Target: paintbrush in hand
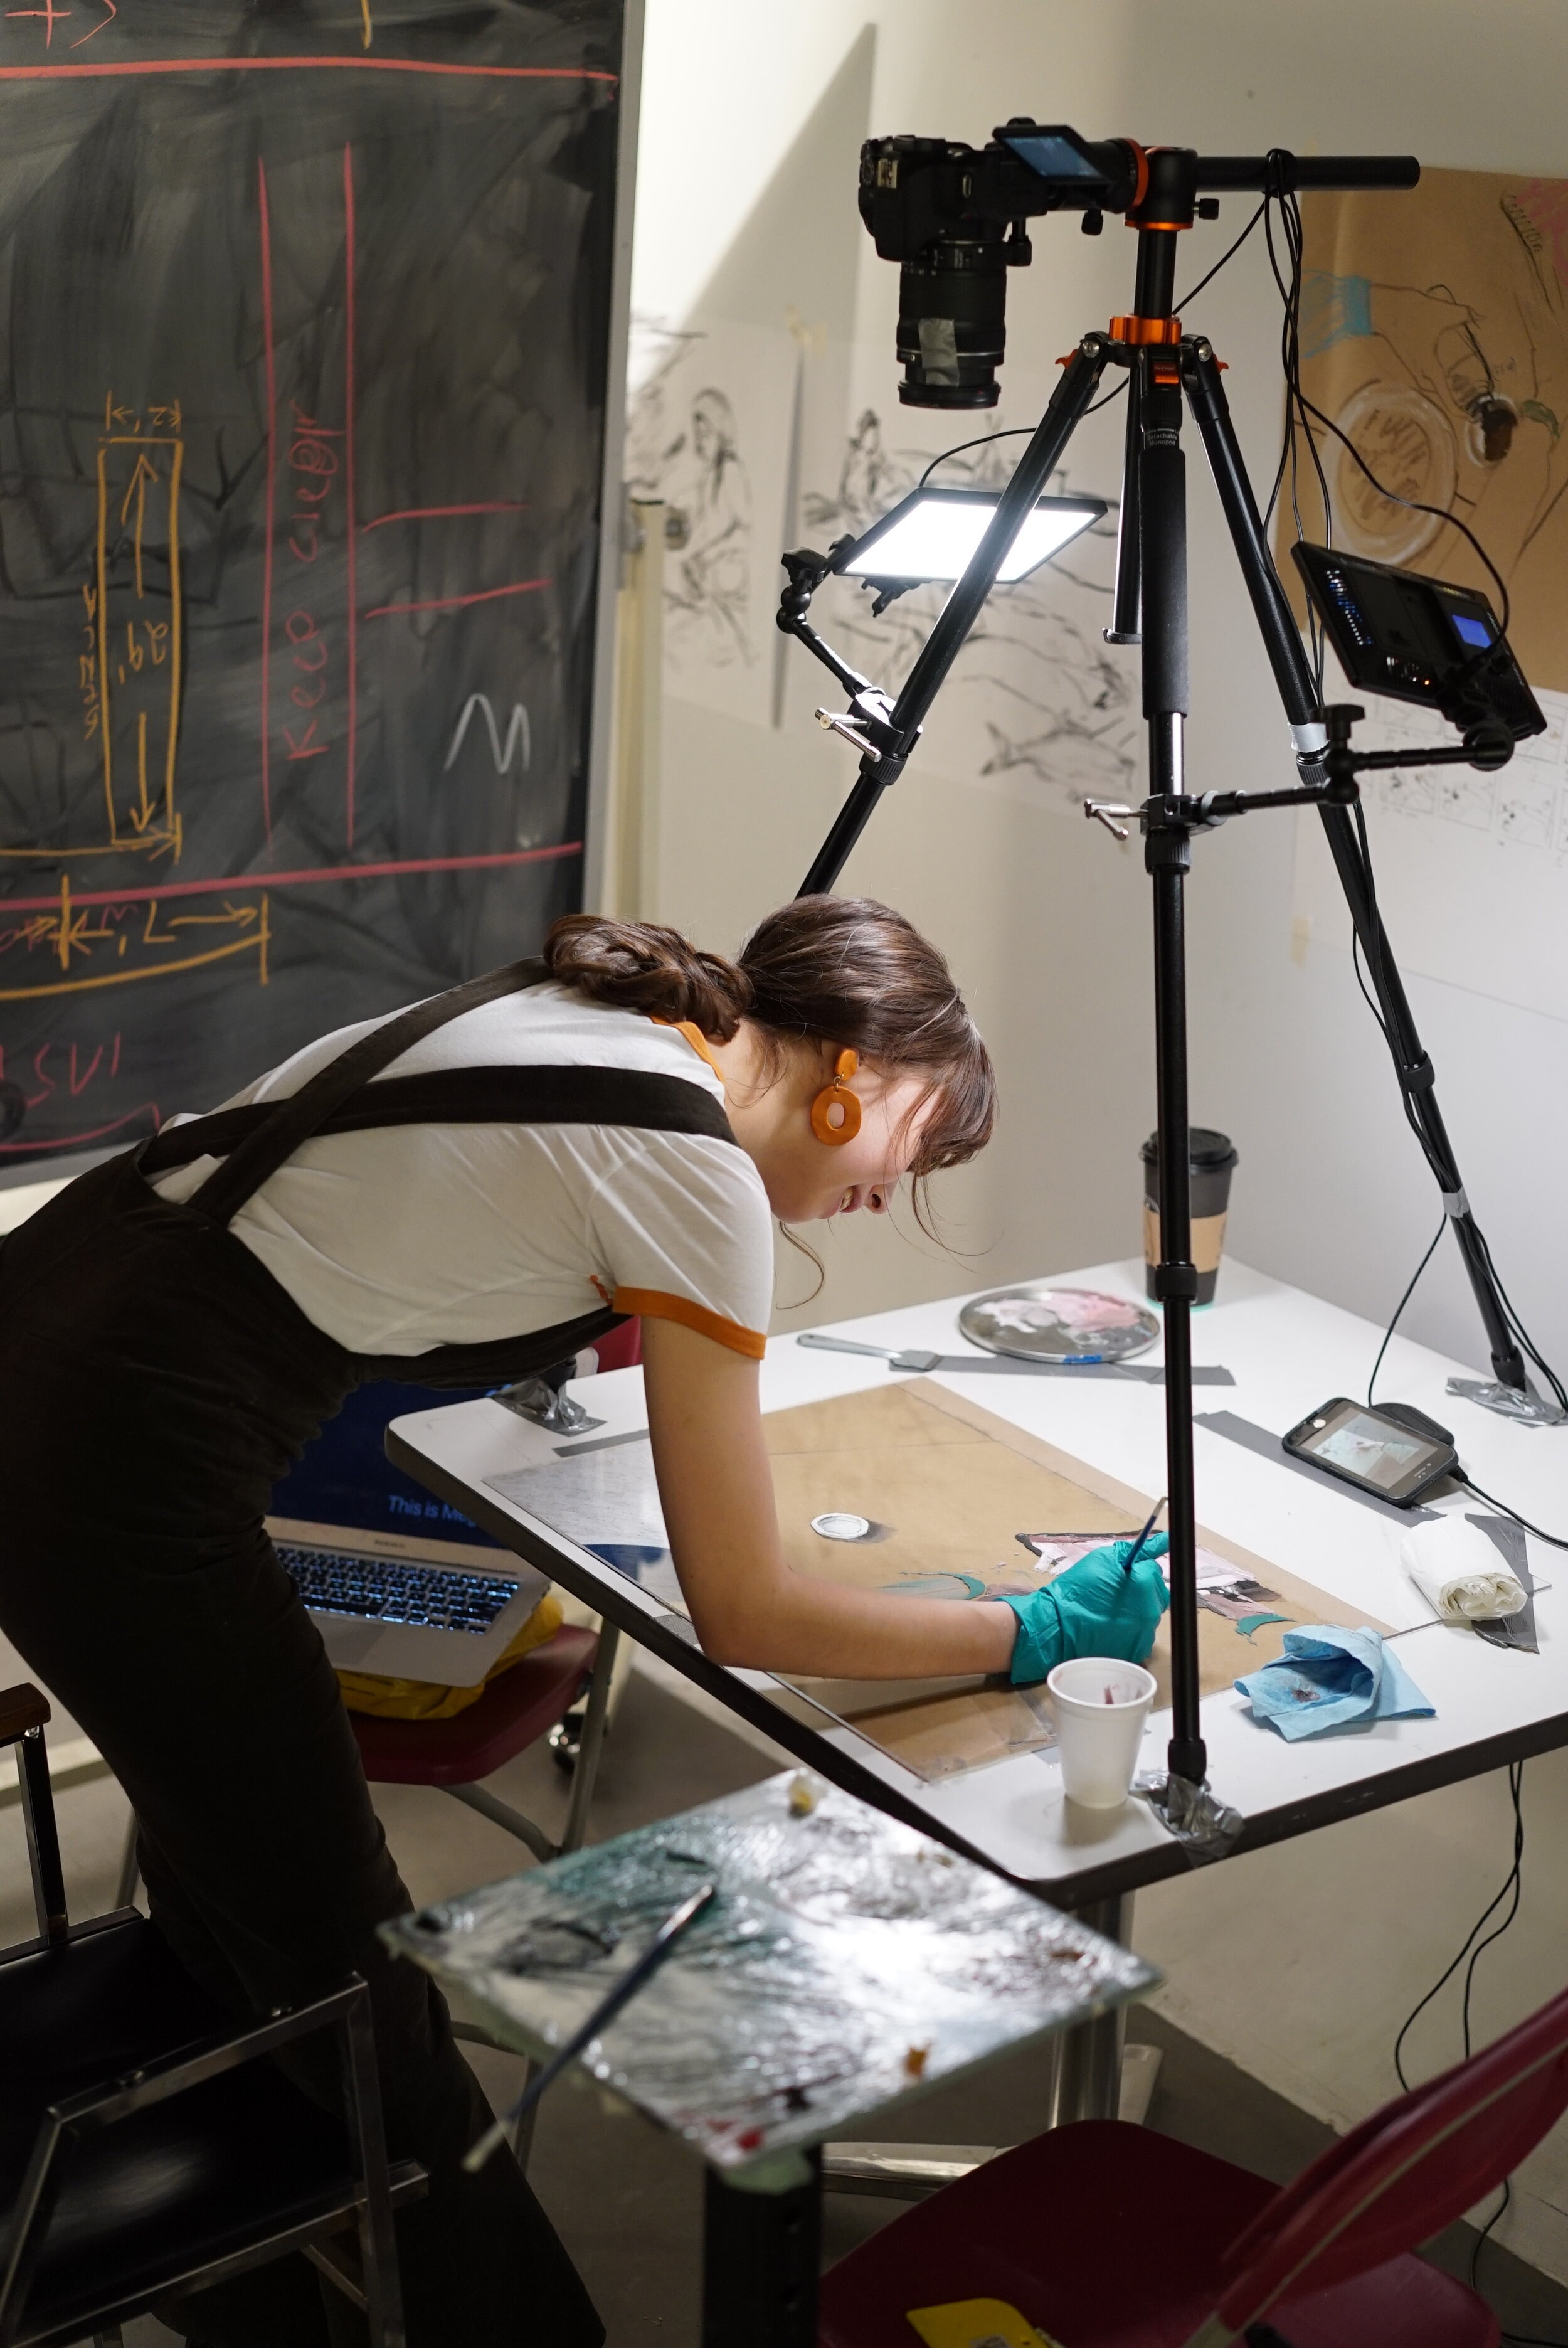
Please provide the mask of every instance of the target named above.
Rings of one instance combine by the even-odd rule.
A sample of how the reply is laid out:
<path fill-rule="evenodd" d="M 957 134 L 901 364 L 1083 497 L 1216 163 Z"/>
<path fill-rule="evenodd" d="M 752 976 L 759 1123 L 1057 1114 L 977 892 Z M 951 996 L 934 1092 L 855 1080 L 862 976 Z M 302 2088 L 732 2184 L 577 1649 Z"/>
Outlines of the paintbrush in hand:
<path fill-rule="evenodd" d="M 1166 1504 L 1166 1497 L 1163 1496 L 1156 1503 L 1154 1508 L 1137 1537 L 1124 1563 L 1124 1571 L 1130 1574 L 1147 1544 L 1160 1513 Z"/>

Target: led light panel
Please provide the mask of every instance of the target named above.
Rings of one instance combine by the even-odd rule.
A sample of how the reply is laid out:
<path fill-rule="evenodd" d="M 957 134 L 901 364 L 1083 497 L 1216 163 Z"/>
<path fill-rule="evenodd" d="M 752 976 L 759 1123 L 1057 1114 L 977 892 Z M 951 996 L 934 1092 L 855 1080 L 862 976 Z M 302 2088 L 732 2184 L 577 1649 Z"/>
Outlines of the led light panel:
<path fill-rule="evenodd" d="M 955 582 L 964 571 L 997 507 L 998 495 L 981 491 L 927 489 L 915 490 L 853 546 L 835 565 L 845 575 L 883 580 Z M 1045 498 L 1027 515 L 999 572 L 998 584 L 1021 580 L 1105 514 L 1105 503 L 1097 499 Z"/>

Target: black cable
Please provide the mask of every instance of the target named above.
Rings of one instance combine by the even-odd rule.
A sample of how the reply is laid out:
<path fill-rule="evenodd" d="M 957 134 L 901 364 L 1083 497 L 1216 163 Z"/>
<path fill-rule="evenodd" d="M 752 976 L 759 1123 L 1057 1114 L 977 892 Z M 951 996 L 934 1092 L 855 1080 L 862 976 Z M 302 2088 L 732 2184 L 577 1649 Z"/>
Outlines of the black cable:
<path fill-rule="evenodd" d="M 1477 1229 L 1475 1233 L 1484 1262 L 1502 1303 L 1509 1329 L 1528 1358 L 1542 1375 L 1560 1407 L 1568 1410 L 1568 1388 L 1544 1358 L 1522 1324 L 1501 1281 L 1484 1234 Z"/>
<path fill-rule="evenodd" d="M 998 432 L 979 437 L 944 450 L 931 459 L 916 486 L 917 489 L 925 487 L 938 466 L 956 455 L 1009 437 L 1032 437 L 1038 427 L 1032 426 L 1022 427 L 1009 427 Z M 1124 393 L 1128 384 L 1124 376 L 1111 393 L 1087 408 L 1083 416 L 1091 415 L 1110 405 Z"/>
<path fill-rule="evenodd" d="M 1461 2031 L 1464 2059 L 1469 2060 L 1471 2051 L 1471 1997 L 1476 1968 L 1483 1953 L 1509 1929 L 1518 1913 L 1522 1893 L 1522 1874 L 1525 1838 L 1522 1803 L 1523 1762 L 1509 1765 L 1508 1780 L 1513 1816 L 1512 1856 L 1510 1870 L 1501 1888 L 1472 1928 L 1458 1955 L 1404 2022 L 1394 2044 L 1394 2064 L 1401 2086 L 1409 2091 L 1401 2059 L 1402 2044 L 1418 2017 L 1468 1958 L 1461 2003 Z M 1512 2198 L 1510 2180 L 1504 2180 L 1497 2207 L 1476 2236 L 1470 2261 L 1470 2284 L 1475 2290 L 1481 2253 Z M 1482 1937 L 1486 1926 L 1505 1900 L 1510 1904 L 1501 1922 Z M 1521 2340 L 1517 2348 L 1560 2348 L 1560 2343 Z"/>
<path fill-rule="evenodd" d="M 1367 1387 L 1367 1405 L 1372 1407 L 1375 1381 L 1398 1323 L 1446 1230 L 1448 1219 L 1445 1215 L 1400 1299 L 1386 1329 Z"/>
<path fill-rule="evenodd" d="M 1522 1893 L 1522 1867 L 1525 1838 L 1522 1807 L 1522 1761 L 1510 1766 L 1509 1781 L 1514 1818 L 1511 1902 L 1507 1913 L 1491 1933 L 1479 1941 L 1471 1953 L 1465 1977 L 1461 2006 L 1461 2023 L 1464 2056 L 1467 2061 L 1471 2054 L 1471 2002 L 1476 1967 L 1483 1952 L 1509 1929 L 1518 1913 Z"/>
<path fill-rule="evenodd" d="M 1241 233 L 1220 259 L 1196 284 L 1174 304 L 1174 311 L 1177 314 L 1185 310 L 1196 297 L 1224 268 L 1250 236 L 1266 211 L 1268 201 L 1266 195 L 1261 201 Z"/>
<path fill-rule="evenodd" d="M 1441 509 L 1419 500 L 1405 499 L 1389 489 L 1373 472 L 1352 440 L 1337 425 L 1300 392 L 1299 403 L 1308 416 L 1339 440 L 1378 494 L 1389 501 L 1413 511 L 1423 512 L 1450 525 L 1460 532 L 1481 561 L 1498 590 L 1500 603 L 1500 633 L 1506 637 L 1510 625 L 1512 608 L 1508 586 L 1478 536 L 1450 509 Z"/>
<path fill-rule="evenodd" d="M 1549 1534 L 1524 1518 L 1517 1511 L 1481 1488 L 1460 1468 L 1452 1472 L 1454 1480 L 1461 1484 L 1464 1488 L 1499 1510 L 1526 1530 L 1549 1545 L 1568 1550 L 1568 1538 Z"/>
<path fill-rule="evenodd" d="M 917 489 L 924 488 L 938 467 L 950 458 L 972 448 L 1010 437 L 1032 437 L 1038 426 L 1010 427 L 998 432 L 979 437 L 944 450 L 932 458 L 917 484 Z"/>
<path fill-rule="evenodd" d="M 1287 470 L 1291 485 L 1292 512 L 1298 536 L 1304 535 L 1297 499 L 1296 428 L 1303 432 L 1317 480 L 1325 524 L 1325 543 L 1332 544 L 1332 503 L 1313 425 L 1314 420 L 1338 440 L 1381 498 L 1409 510 L 1422 512 L 1453 526 L 1471 545 L 1492 580 L 1499 596 L 1501 633 L 1506 638 L 1512 619 L 1512 601 L 1507 583 L 1479 538 L 1454 510 L 1400 497 L 1379 479 L 1348 436 L 1307 397 L 1300 373 L 1299 325 L 1304 245 L 1298 199 L 1293 194 L 1273 191 L 1265 201 L 1279 203 L 1282 236 L 1291 265 L 1288 279 L 1282 273 L 1273 242 L 1272 214 L 1265 224 L 1271 265 L 1282 300 L 1282 366 L 1286 386 L 1286 418 L 1281 454 L 1266 515 L 1270 520 Z M 1315 608 L 1308 604 L 1307 633 L 1316 680 L 1321 698 L 1326 644 Z M 1490 651 L 1476 655 L 1477 668 L 1492 656 Z"/>
<path fill-rule="evenodd" d="M 1497 2206 L 1478 2233 L 1471 2251 L 1469 2280 L 1472 2291 L 1478 2288 L 1477 2276 L 1481 2253 L 1491 2236 L 1493 2230 L 1510 2205 L 1512 2198 L 1512 2179 L 1504 2179 Z"/>
<path fill-rule="evenodd" d="M 1281 361 L 1286 389 L 1286 427 L 1273 498 L 1288 474 L 1292 510 L 1298 538 L 1306 535 L 1299 505 L 1298 430 L 1304 436 L 1317 486 L 1326 544 L 1332 544 L 1332 500 L 1314 436 L 1307 421 L 1301 377 L 1300 321 L 1304 265 L 1305 236 L 1297 197 L 1285 188 L 1283 168 L 1275 175 L 1279 183 L 1269 191 L 1269 201 L 1278 204 L 1281 235 L 1289 264 L 1288 276 L 1282 272 L 1274 242 L 1272 212 L 1265 221 L 1271 269 L 1282 299 Z M 1307 636 L 1316 688 L 1321 701 L 1326 659 L 1326 637 L 1315 607 L 1308 602 Z"/>
<path fill-rule="evenodd" d="M 1354 974 L 1364 1000 L 1383 1034 L 1386 1041 L 1389 1041 L 1388 1027 L 1379 1004 L 1370 990 L 1363 968 L 1359 935 L 1352 929 L 1352 960 Z"/>
<path fill-rule="evenodd" d="M 1471 1998 L 1475 1969 L 1484 1951 L 1506 1931 L 1517 1914 L 1522 1892 L 1522 1868 L 1524 1837 L 1521 1803 L 1522 1763 L 1511 1766 L 1510 1785 L 1514 1812 L 1514 1832 L 1512 1900 L 1507 1914 L 1488 1936 L 1480 1941 L 1471 1953 L 1465 1978 L 1461 2017 L 1465 2059 L 1471 2054 Z M 1504 2179 L 1496 2209 L 1490 2215 L 1472 2246 L 1470 2266 L 1470 2287 L 1476 2290 L 1480 2256 L 1497 2224 L 1510 2205 L 1512 2195 L 1511 2178 Z"/>
<path fill-rule="evenodd" d="M 1513 1855 L 1510 1871 L 1501 1888 L 1478 1919 L 1455 1958 L 1408 2016 L 1396 2037 L 1393 2054 L 1394 2065 L 1400 2086 L 1409 2094 L 1411 2086 L 1402 2066 L 1402 2044 L 1418 2018 L 1462 1965 L 1494 1913 L 1512 1893 L 1512 1906 L 1501 1930 L 1505 1930 L 1517 1911 L 1524 1842 L 1522 1800 L 1523 1762 L 1509 1764 L 1508 1776 L 1514 1818 Z M 1470 2020 L 1469 2003 L 1473 1967 L 1466 1978 L 1463 2024 L 1466 2052 L 1468 2056 Z"/>
<path fill-rule="evenodd" d="M 1294 352 L 1286 367 L 1287 392 L 1287 440 L 1294 441 L 1295 416 L 1298 415 L 1312 454 L 1322 493 L 1326 522 L 1330 517 L 1330 499 L 1309 418 L 1316 421 L 1341 443 L 1372 487 L 1389 502 L 1450 524 L 1465 538 L 1485 567 L 1499 592 L 1501 633 L 1506 637 L 1512 610 L 1507 583 L 1479 538 L 1451 508 L 1444 509 L 1399 496 L 1379 479 L 1348 434 L 1307 397 L 1300 376 L 1298 339 L 1301 255 L 1299 206 L 1295 196 L 1280 198 L 1282 222 L 1294 265 L 1289 289 L 1281 277 L 1269 231 L 1271 264 L 1286 310 L 1286 339 L 1294 333 Z"/>
<path fill-rule="evenodd" d="M 1124 376 L 1116 385 L 1112 390 L 1085 410 L 1084 417 L 1094 414 L 1110 406 L 1126 391 L 1131 377 Z"/>

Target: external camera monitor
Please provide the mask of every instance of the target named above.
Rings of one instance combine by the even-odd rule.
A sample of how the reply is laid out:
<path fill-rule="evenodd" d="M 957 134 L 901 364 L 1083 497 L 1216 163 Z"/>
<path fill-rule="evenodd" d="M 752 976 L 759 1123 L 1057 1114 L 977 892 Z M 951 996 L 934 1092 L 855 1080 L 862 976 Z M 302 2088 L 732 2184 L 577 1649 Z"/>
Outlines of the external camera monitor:
<path fill-rule="evenodd" d="M 1347 553 L 1297 541 L 1291 553 L 1351 687 L 1437 710 L 1461 728 L 1486 717 L 1501 721 L 1515 741 L 1545 731 L 1546 721 L 1501 632 L 1487 597 L 1480 592 Z"/>

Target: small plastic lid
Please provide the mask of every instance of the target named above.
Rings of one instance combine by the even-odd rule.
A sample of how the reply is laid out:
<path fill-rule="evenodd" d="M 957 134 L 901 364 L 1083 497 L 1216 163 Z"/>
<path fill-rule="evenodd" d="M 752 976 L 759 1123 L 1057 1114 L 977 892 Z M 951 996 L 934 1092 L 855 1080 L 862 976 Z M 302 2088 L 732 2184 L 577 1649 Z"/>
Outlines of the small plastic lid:
<path fill-rule="evenodd" d="M 1192 1168 L 1207 1170 L 1235 1165 L 1238 1161 L 1237 1153 L 1229 1137 L 1218 1129 L 1193 1127 L 1189 1128 L 1189 1154 Z M 1141 1148 L 1140 1156 L 1146 1166 L 1158 1164 L 1158 1134 L 1150 1135 Z"/>

